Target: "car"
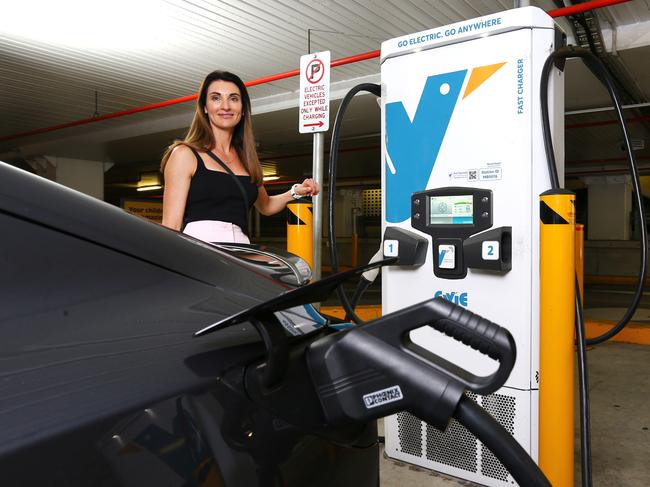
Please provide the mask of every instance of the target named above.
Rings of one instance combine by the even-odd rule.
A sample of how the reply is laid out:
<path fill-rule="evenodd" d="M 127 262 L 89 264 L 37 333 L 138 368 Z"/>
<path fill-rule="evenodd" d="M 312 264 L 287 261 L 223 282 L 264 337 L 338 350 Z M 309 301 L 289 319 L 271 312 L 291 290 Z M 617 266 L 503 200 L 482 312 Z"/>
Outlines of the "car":
<path fill-rule="evenodd" d="M 263 360 L 268 351 L 258 329 L 247 321 L 198 339 L 192 336 L 198 330 L 303 285 L 310 277 L 306 263 L 293 255 L 256 246 L 210 245 L 127 213 L 118 208 L 9 165 L 0 162 L 0 300 L 0 472 L 2 485 L 103 486 L 181 485 L 258 486 L 378 486 L 378 458 L 376 422 L 370 421 L 350 427 L 322 428 L 318 435 L 292 420 L 292 410 L 314 407 L 314 395 L 290 397 L 286 415 L 252 402 L 242 382 L 247 369 Z M 275 315 L 292 341 L 324 332 L 324 319 L 310 307 L 300 307 Z"/>

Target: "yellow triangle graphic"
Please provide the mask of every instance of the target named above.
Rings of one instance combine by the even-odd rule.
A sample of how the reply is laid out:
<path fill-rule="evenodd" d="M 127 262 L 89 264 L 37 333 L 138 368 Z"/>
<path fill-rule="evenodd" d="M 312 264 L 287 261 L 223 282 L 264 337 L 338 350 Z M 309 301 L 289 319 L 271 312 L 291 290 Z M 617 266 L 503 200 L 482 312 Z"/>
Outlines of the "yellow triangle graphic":
<path fill-rule="evenodd" d="M 476 89 L 499 69 L 506 63 L 504 62 L 495 64 L 478 67 L 473 69 L 471 73 L 470 78 L 467 84 L 463 98 L 467 97 L 471 93 Z"/>

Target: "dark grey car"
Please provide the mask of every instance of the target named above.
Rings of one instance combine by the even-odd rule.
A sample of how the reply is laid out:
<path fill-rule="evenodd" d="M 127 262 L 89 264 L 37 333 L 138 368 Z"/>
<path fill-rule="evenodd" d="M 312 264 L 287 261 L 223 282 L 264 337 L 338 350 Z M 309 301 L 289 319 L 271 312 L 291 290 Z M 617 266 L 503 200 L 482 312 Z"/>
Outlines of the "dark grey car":
<path fill-rule="evenodd" d="M 0 481 L 2 485 L 110 486 L 114 485 L 317 486 L 376 486 L 378 482 L 378 454 L 375 421 L 344 428 L 324 428 L 316 434 L 292 420 L 291 409 L 318 409 L 316 396 L 310 390 L 286 403 L 287 415 L 273 407 L 261 408 L 250 400 L 243 382 L 246 368 L 259 362 L 267 353 L 255 328 L 246 322 L 197 339 L 193 332 L 287 291 L 306 280 L 301 261 L 255 248 L 220 247 L 204 244 L 49 181 L 0 163 Z M 321 316 L 308 309 L 280 319 L 294 343 L 324 331 Z"/>

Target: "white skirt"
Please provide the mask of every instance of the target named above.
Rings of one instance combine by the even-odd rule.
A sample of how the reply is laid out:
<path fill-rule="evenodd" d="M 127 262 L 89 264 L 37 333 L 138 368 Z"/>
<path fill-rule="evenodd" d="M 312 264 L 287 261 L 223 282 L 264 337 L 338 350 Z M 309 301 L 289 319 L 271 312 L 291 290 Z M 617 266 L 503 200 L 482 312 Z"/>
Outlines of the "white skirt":
<path fill-rule="evenodd" d="M 239 226 L 228 222 L 218 221 L 204 220 L 202 221 L 196 221 L 188 223 L 184 228 L 183 233 L 206 242 L 239 243 L 249 244 L 250 240 L 244 233 Z"/>

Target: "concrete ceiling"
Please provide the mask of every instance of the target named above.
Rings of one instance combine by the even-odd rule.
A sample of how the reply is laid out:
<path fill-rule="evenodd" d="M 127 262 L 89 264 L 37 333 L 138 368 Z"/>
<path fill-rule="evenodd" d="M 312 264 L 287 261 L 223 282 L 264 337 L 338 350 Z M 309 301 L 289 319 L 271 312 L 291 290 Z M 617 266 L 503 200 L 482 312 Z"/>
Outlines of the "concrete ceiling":
<path fill-rule="evenodd" d="M 245 81 L 296 69 L 309 39 L 311 51 L 331 50 L 333 60 L 379 49 L 382 40 L 512 8 L 514 2 L 506 0 L 384 0 L 310 1 L 288 0 L 155 0 L 98 2 L 25 0 L 5 6 L 0 21 L 0 160 L 19 161 L 33 156 L 52 155 L 103 161 L 113 165 L 106 175 L 107 182 L 120 186 L 135 182 L 139 172 L 155 168 L 166 145 L 183 134 L 191 118 L 194 103 L 185 103 L 108 120 L 26 136 L 20 134 L 193 94 L 205 74 L 216 68 L 237 72 Z M 289 179 L 301 177 L 311 166 L 311 136 L 297 134 L 298 78 L 290 78 L 252 87 L 254 122 L 261 158 L 276 162 L 279 173 Z M 650 93 L 650 0 L 635 0 L 596 11 L 605 47 L 633 87 L 637 103 L 645 104 Z M 612 119 L 612 111 L 567 115 L 567 171 L 577 173 L 621 168 L 620 134 L 616 126 L 582 126 L 585 122 Z M 353 102 L 344 125 L 340 175 L 344 177 L 379 177 L 379 111 L 373 96 L 361 96 Z M 566 81 L 566 112 L 607 107 L 611 102 L 602 87 L 579 62 L 568 62 Z M 332 99 L 341 98 L 348 88 L 362 81 L 378 82 L 379 62 L 377 58 L 332 69 Z M 648 121 L 629 125 L 632 136 L 647 143 L 636 155 L 650 167 Z M 530 2 L 547 11 L 557 8 L 557 1 L 543 0 Z M 630 117 L 648 116 L 650 111 L 644 106 L 628 111 Z M 558 21 L 573 40 L 570 22 L 561 17 Z"/>

